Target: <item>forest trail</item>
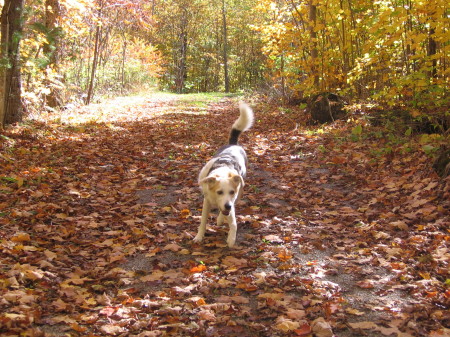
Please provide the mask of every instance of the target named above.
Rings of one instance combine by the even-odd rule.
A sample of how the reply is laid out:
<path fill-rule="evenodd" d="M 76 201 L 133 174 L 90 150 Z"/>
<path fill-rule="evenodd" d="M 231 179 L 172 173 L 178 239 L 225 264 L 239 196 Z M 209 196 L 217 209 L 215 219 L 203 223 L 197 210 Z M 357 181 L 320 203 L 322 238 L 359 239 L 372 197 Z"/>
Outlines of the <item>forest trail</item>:
<path fill-rule="evenodd" d="M 258 104 L 254 106 L 257 123 L 240 139 L 251 161 L 243 199 L 237 206 L 238 232 L 235 249 L 226 247 L 227 226 L 217 227 L 212 216 L 203 244 L 192 244 L 200 219 L 201 198 L 196 181 L 200 168 L 227 139 L 230 126 L 238 114 L 237 99 L 224 97 L 220 100 L 195 96 L 153 95 L 144 97 L 125 98 L 62 113 L 58 119 L 30 123 L 10 129 L 1 140 L 0 259 L 0 329 L 4 335 L 51 336 L 181 336 L 442 336 L 449 334 L 448 201 L 444 199 L 443 183 L 430 168 L 430 159 L 425 153 L 401 144 L 394 147 L 375 132 L 363 139 L 359 130 L 360 116 L 355 115 L 352 122 L 340 121 L 326 127 L 307 127 L 303 111 Z"/>

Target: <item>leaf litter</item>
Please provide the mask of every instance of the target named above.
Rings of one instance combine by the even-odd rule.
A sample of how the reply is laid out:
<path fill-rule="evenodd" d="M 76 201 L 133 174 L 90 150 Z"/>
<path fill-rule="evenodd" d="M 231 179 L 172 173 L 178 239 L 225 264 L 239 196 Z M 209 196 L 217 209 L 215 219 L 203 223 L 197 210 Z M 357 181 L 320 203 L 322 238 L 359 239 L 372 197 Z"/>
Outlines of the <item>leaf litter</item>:
<path fill-rule="evenodd" d="M 211 102 L 204 110 L 165 96 L 136 98 L 87 107 L 58 119 L 37 120 L 5 131 L 2 138 L 0 215 L 1 253 L 0 288 L 0 327 L 4 336 L 100 336 L 425 336 L 443 336 L 449 333 L 448 203 L 446 185 L 431 171 L 428 157 L 421 151 L 404 152 L 400 149 L 379 156 L 380 140 L 374 136 L 357 141 L 351 138 L 354 122 L 340 121 L 320 129 L 306 126 L 305 115 L 301 110 L 288 112 L 269 105 L 256 105 L 257 123 L 241 140 L 249 155 L 250 165 L 244 197 L 237 207 L 239 228 L 236 248 L 228 249 L 225 242 L 227 227 L 217 227 L 212 216 L 204 242 L 200 245 L 191 243 L 200 219 L 201 198 L 196 182 L 199 169 L 225 140 L 236 113 L 236 103 L 232 98 Z"/>

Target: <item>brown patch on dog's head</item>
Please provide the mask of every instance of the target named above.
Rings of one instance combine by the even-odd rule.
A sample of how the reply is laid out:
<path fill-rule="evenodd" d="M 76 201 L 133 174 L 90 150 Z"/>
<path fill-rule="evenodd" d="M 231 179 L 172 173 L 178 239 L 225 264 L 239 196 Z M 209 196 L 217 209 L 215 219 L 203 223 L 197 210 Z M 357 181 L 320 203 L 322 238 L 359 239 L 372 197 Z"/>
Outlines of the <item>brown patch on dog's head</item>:
<path fill-rule="evenodd" d="M 217 186 L 218 181 L 216 176 L 210 176 L 205 178 L 199 183 L 203 184 L 207 184 L 208 188 L 210 189 L 214 189 L 214 186 Z"/>
<path fill-rule="evenodd" d="M 232 183 L 235 188 L 239 188 L 238 187 L 240 183 L 242 188 L 245 185 L 242 176 L 238 175 L 234 175 L 230 174 L 230 176 Z"/>

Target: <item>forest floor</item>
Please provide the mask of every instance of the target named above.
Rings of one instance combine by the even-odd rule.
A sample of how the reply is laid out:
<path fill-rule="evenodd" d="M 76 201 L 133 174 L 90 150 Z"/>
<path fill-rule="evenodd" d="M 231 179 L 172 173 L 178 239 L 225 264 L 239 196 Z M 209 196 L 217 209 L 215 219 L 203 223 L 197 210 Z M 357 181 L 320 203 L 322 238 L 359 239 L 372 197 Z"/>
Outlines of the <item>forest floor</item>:
<path fill-rule="evenodd" d="M 150 95 L 114 99 L 104 103 L 43 116 L 0 133 L 0 330 L 2 336 L 403 336 L 450 336 L 449 225 L 449 181 L 441 180 L 431 169 L 430 142 L 440 137 L 432 135 L 397 134 L 397 130 L 371 126 L 363 108 L 354 110 L 346 120 L 323 126 L 307 126 L 307 115 L 300 109 L 254 104 L 256 125 L 240 138 L 250 161 L 243 200 L 237 205 L 238 231 L 236 248 L 226 247 L 227 226 L 216 227 L 213 214 L 203 244 L 192 243 L 200 220 L 201 197 L 196 180 L 201 167 L 227 139 L 230 127 L 238 114 L 236 98 L 201 96 Z"/>

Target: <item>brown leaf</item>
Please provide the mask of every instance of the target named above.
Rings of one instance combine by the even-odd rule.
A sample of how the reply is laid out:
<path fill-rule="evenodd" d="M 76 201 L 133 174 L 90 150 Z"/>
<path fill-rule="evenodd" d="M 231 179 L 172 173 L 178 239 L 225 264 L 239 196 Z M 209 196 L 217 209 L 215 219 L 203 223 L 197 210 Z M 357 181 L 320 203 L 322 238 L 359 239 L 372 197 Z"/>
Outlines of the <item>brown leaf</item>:
<path fill-rule="evenodd" d="M 198 312 L 197 315 L 201 320 L 211 321 L 215 321 L 216 319 L 216 317 L 213 311 L 209 310 L 202 310 Z"/>
<path fill-rule="evenodd" d="M 374 288 L 374 281 L 372 280 L 366 279 L 368 280 L 363 280 L 356 283 L 360 288 L 366 289 L 370 289 Z"/>
<path fill-rule="evenodd" d="M 366 321 L 362 321 L 364 322 L 350 323 L 348 324 L 354 329 L 373 329 L 377 328 L 377 326 L 374 322 Z"/>
<path fill-rule="evenodd" d="M 312 322 L 312 330 L 317 337 L 331 337 L 334 335 L 332 329 L 330 325 L 324 318 L 320 317 L 319 317 Z"/>
<path fill-rule="evenodd" d="M 246 267 L 248 263 L 246 259 L 239 259 L 232 256 L 226 256 L 222 261 L 223 264 L 228 267 L 234 267 L 239 269 L 240 268 Z"/>
<path fill-rule="evenodd" d="M 175 243 L 171 243 L 173 244 L 168 244 L 162 249 L 165 250 L 169 250 L 175 252 L 177 252 L 182 249 L 180 246 Z"/>

